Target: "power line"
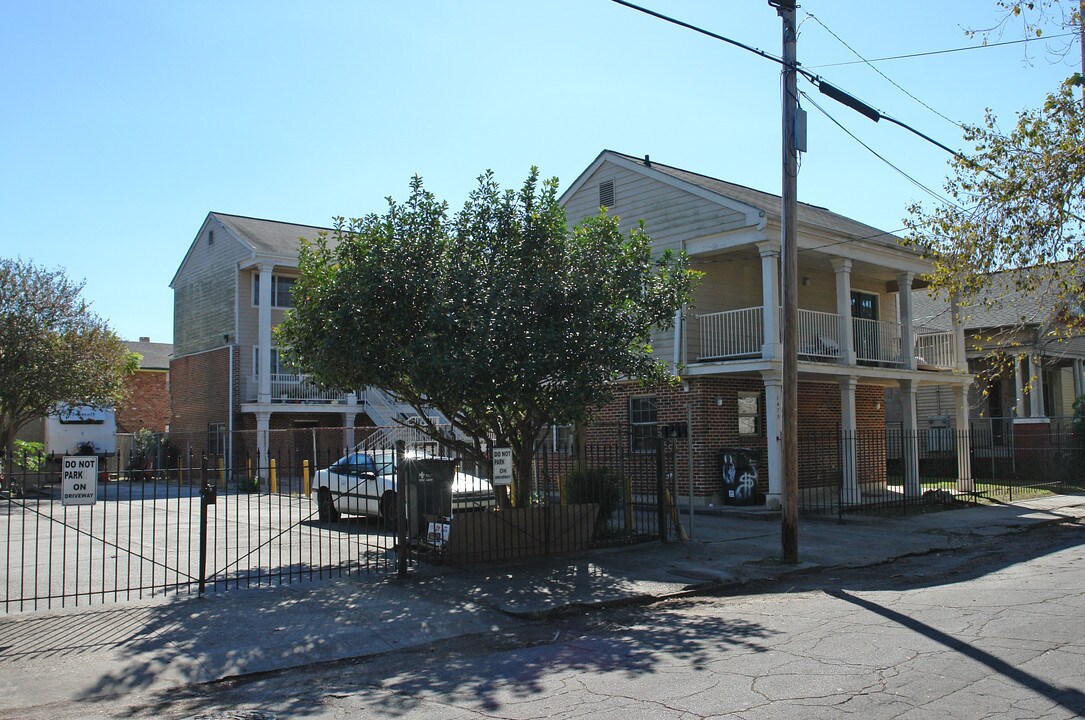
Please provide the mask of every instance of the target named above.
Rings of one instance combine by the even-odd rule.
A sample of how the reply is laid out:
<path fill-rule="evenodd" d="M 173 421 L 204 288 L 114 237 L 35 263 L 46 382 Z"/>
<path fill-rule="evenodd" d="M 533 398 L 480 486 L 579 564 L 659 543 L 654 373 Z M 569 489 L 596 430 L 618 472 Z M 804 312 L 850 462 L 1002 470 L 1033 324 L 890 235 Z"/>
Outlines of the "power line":
<path fill-rule="evenodd" d="M 907 90 L 875 66 L 830 28 L 826 25 L 817 17 L 811 13 L 807 12 L 807 16 L 812 19 L 859 59 L 860 62 L 864 63 L 892 85 L 912 99 L 943 119 L 963 129 L 963 125 L 958 121 L 951 119 L 928 104 Z"/>
<path fill-rule="evenodd" d="M 1029 38 L 985 44 L 932 51 L 914 53 L 853 61 L 848 61 L 806 66 L 815 69 L 845 66 L 865 63 L 867 64 L 901 59 L 905 59 L 976 50 L 1025 43 L 1054 39 L 1077 35 L 1077 33 L 1065 33 L 1038 38 Z"/>

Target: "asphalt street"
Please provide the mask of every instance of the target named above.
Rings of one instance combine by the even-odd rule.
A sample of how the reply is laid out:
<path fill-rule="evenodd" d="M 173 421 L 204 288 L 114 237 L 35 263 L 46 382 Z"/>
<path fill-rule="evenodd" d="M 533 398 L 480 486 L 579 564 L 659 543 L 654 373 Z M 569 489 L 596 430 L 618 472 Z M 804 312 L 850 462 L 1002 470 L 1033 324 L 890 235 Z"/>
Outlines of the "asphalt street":
<path fill-rule="evenodd" d="M 815 570 L 799 576 L 722 590 L 721 594 L 670 599 L 642 607 L 573 612 L 544 620 L 521 620 L 498 631 L 462 636 L 416 648 L 259 674 L 156 693 L 141 693 L 77 704 L 53 704 L 19 710 L 19 718 L 224 718 L 254 720 L 273 718 L 623 718 L 867 718 L 1070 718 L 1085 715 L 1085 529 L 1080 523 L 1044 526 L 1010 536 L 978 537 L 966 548 L 911 557 L 863 568 Z"/>

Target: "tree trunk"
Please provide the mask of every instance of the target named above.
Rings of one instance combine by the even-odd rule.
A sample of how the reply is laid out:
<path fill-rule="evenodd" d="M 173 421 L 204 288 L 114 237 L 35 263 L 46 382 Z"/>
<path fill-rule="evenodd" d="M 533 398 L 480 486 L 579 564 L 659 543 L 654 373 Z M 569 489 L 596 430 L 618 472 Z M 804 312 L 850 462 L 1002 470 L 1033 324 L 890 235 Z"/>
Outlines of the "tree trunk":
<path fill-rule="evenodd" d="M 515 491 L 515 502 L 517 507 L 526 507 L 529 503 L 534 487 L 534 480 L 532 472 L 534 442 L 532 437 L 513 444 L 513 452 Z"/>

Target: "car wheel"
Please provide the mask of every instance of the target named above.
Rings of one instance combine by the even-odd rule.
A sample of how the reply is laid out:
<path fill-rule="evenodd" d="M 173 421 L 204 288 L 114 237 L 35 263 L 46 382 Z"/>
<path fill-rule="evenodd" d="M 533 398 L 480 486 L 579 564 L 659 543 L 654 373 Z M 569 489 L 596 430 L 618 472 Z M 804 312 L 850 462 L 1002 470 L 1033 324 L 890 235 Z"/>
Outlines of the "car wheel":
<path fill-rule="evenodd" d="M 389 531 L 395 531 L 398 527 L 398 506 L 396 493 L 393 491 L 388 491 L 382 497 L 380 503 L 380 517 L 383 528 Z"/>
<path fill-rule="evenodd" d="M 318 493 L 318 515 L 320 523 L 337 522 L 340 518 L 340 512 L 335 508 L 331 492 L 326 488 L 321 488 Z"/>

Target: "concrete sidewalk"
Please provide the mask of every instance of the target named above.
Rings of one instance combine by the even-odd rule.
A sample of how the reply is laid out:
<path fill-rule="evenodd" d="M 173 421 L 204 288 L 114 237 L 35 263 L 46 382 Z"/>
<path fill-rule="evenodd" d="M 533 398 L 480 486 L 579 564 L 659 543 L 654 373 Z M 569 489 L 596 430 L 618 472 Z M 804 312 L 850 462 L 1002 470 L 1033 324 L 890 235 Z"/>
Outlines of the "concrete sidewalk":
<path fill-rule="evenodd" d="M 1043 523 L 1085 519 L 1085 496 L 1058 496 L 1000 506 L 877 518 L 851 517 L 840 525 L 833 520 L 803 519 L 800 526 L 800 566 L 780 565 L 780 523 L 741 516 L 696 515 L 693 541 L 682 543 L 655 543 L 528 562 L 464 568 L 421 566 L 406 580 L 377 574 L 257 590 L 232 590 L 204 597 L 106 605 L 0 616 L 0 717 L 19 717 L 18 708 L 168 690 L 172 687 L 332 660 L 369 656 L 455 637 L 512 630 L 519 622 L 565 609 L 638 602 L 754 580 L 779 577 L 817 567 L 872 565 L 906 555 L 965 547 L 980 538 L 1012 534 Z"/>

